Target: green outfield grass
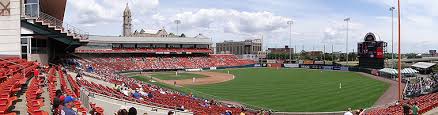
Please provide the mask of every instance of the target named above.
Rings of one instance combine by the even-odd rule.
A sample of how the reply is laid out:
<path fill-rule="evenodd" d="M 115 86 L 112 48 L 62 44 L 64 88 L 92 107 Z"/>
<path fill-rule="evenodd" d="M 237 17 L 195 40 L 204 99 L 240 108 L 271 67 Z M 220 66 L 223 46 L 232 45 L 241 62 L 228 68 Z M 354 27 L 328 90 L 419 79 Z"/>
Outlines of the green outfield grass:
<path fill-rule="evenodd" d="M 355 73 L 349 72 L 325 71 L 304 69 L 280 69 L 258 68 L 252 68 L 248 69 L 241 69 L 219 70 L 217 71 L 226 73 L 228 71 L 237 77 L 233 80 L 222 83 L 196 86 L 192 86 L 181 88 L 159 83 L 154 84 L 174 89 L 186 93 L 191 92 L 197 96 L 235 101 L 243 104 L 266 109 L 271 109 L 276 111 L 297 112 L 318 112 L 341 111 L 347 108 L 364 108 L 372 106 L 375 102 L 384 92 L 390 85 Z M 145 78 L 135 77 L 140 80 L 145 80 Z M 340 83 L 342 83 L 342 88 L 338 88 Z"/>
<path fill-rule="evenodd" d="M 163 80 L 177 80 L 188 79 L 192 79 L 193 77 L 198 78 L 208 77 L 208 76 L 196 74 L 188 73 L 178 73 L 178 75 L 175 74 L 175 72 L 159 72 L 157 73 L 153 73 L 151 76 L 155 78 L 157 78 Z"/>
<path fill-rule="evenodd" d="M 384 92 L 389 86 L 389 84 L 366 77 L 356 73 L 348 72 L 327 71 L 302 69 L 279 69 L 256 68 L 252 69 L 237 69 L 229 70 L 231 74 L 237 75 L 234 80 L 222 83 L 209 85 L 195 86 L 189 88 L 205 93 L 239 102 L 271 109 L 279 111 L 298 112 L 316 112 L 339 111 L 344 110 L 349 107 L 354 108 L 363 108 L 372 106 L 375 102 Z M 342 88 L 338 88 L 340 83 L 342 84 Z M 227 70 L 221 71 L 226 73 Z"/>

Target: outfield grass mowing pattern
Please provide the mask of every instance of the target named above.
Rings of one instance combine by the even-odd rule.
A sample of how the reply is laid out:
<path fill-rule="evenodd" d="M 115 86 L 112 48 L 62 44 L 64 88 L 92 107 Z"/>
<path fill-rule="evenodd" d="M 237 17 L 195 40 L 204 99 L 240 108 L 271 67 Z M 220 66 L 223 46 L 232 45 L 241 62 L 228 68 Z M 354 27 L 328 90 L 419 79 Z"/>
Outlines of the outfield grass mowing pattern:
<path fill-rule="evenodd" d="M 178 80 L 187 79 L 198 78 L 209 77 L 207 76 L 198 74 L 186 73 L 178 73 L 178 75 L 175 74 L 175 72 L 160 72 L 158 73 L 153 73 L 151 76 L 155 78 L 157 78 L 163 80 Z"/>
<path fill-rule="evenodd" d="M 279 69 L 257 68 L 252 68 L 250 69 L 242 69 L 220 70 L 220 72 L 225 72 L 230 71 L 230 74 L 236 75 L 235 79 L 227 82 L 215 84 L 187 87 L 191 89 L 223 98 L 252 105 L 266 108 L 270 108 L 277 111 L 298 112 L 315 112 L 342 111 L 349 107 L 355 109 L 360 108 L 364 108 L 372 106 L 376 100 L 380 97 L 389 86 L 389 84 L 366 77 L 356 73 L 349 72 L 327 71 L 303 69 Z M 339 83 L 342 83 L 342 89 L 339 88 Z"/>

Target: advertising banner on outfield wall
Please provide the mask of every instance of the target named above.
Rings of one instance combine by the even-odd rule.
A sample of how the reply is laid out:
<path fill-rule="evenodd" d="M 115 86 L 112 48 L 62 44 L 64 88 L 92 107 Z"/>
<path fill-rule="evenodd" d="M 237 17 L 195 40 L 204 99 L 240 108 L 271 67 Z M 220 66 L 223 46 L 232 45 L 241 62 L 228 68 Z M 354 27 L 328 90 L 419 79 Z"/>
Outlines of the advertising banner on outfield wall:
<path fill-rule="evenodd" d="M 321 69 L 322 67 L 323 66 L 317 65 L 310 65 L 310 69 Z"/>
<path fill-rule="evenodd" d="M 216 70 L 218 68 L 214 67 L 210 67 L 210 70 Z"/>
<path fill-rule="evenodd" d="M 289 68 L 299 68 L 299 64 L 284 64 L 284 67 Z"/>
<path fill-rule="evenodd" d="M 333 68 L 333 66 L 323 66 L 322 69 L 325 70 L 332 70 Z"/>
<path fill-rule="evenodd" d="M 309 69 L 311 67 L 308 65 L 300 65 L 300 68 L 304 68 Z"/>
<path fill-rule="evenodd" d="M 267 60 L 268 65 L 269 64 L 273 63 L 277 63 L 277 60 L 275 60 L 269 59 L 271 60 Z"/>
<path fill-rule="evenodd" d="M 325 64 L 324 61 L 315 61 L 314 64 L 318 64 L 322 65 Z"/>
<path fill-rule="evenodd" d="M 254 64 L 254 67 L 261 67 L 261 64 Z"/>
<path fill-rule="evenodd" d="M 333 70 L 340 70 L 342 68 L 339 66 L 333 66 Z"/>
<path fill-rule="evenodd" d="M 349 67 L 341 67 L 340 70 L 343 71 L 348 71 L 349 69 Z"/>
<path fill-rule="evenodd" d="M 298 63 L 300 64 L 304 64 L 304 61 L 303 60 L 299 60 Z"/>

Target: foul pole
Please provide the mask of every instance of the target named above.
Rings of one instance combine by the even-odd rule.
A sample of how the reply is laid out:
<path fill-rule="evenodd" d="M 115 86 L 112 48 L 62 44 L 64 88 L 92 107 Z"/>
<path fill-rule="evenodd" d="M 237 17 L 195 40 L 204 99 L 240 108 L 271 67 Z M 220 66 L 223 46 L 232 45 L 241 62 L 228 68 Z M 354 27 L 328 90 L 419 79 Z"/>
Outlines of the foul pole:
<path fill-rule="evenodd" d="M 403 103 L 401 88 L 401 82 L 402 78 L 401 73 L 401 24 L 400 19 L 401 21 L 400 16 L 401 12 L 400 5 L 400 0 L 398 0 L 398 96 L 399 102 Z"/>

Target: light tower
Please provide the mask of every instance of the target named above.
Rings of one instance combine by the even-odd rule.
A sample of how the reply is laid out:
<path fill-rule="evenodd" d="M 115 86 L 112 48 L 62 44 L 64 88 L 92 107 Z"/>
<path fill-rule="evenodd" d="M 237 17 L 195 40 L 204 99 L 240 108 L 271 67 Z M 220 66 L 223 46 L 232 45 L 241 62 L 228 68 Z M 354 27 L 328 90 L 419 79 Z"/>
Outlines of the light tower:
<path fill-rule="evenodd" d="M 287 21 L 288 26 L 289 24 L 290 29 L 289 33 L 290 33 L 289 48 L 288 46 L 289 50 L 289 63 L 293 62 L 292 61 L 292 52 L 291 48 L 292 38 L 292 27 L 293 21 L 291 20 L 289 21 Z"/>
<path fill-rule="evenodd" d="M 181 24 L 181 20 L 175 20 L 174 23 L 175 23 L 177 27 L 176 26 L 177 29 L 177 31 L 176 35 L 180 34 L 179 33 L 179 24 Z"/>
<path fill-rule="evenodd" d="M 391 29 L 392 33 L 391 36 L 392 34 L 391 38 L 392 36 L 391 45 L 392 49 L 391 50 L 391 65 L 394 70 L 394 64 L 395 66 L 394 59 L 394 41 L 393 43 L 394 39 L 394 27 L 393 29 L 394 25 L 394 13 L 393 15 L 395 8 L 396 7 L 392 7 L 389 9 L 391 12 L 392 21 L 391 24 Z"/>
<path fill-rule="evenodd" d="M 349 26 L 348 28 L 349 24 L 350 18 L 347 18 L 343 20 L 345 21 L 347 25 L 346 26 L 346 65 L 348 66 L 349 57 L 348 54 L 348 38 Z"/>

